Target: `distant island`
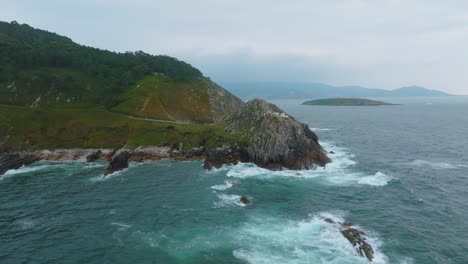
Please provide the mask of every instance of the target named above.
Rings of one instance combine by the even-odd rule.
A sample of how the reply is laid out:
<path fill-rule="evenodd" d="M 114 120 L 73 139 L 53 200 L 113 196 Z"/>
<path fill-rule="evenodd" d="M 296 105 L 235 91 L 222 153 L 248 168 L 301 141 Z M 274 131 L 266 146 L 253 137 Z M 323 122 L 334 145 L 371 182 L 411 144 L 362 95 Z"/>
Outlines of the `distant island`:
<path fill-rule="evenodd" d="M 392 105 L 398 105 L 396 104 L 395 104 L 379 101 L 367 99 L 357 98 L 329 98 L 325 99 L 320 99 L 307 101 L 301 104 L 304 105 L 310 105 L 331 106 L 371 106 Z"/>
<path fill-rule="evenodd" d="M 240 98 L 247 100 L 254 98 L 260 98 L 268 100 L 273 99 L 298 99 L 321 98 L 335 98 L 339 97 L 348 98 L 376 98 L 413 97 L 439 97 L 450 96 L 450 94 L 437 90 L 433 90 L 418 86 L 412 86 L 397 88 L 399 89 L 389 90 L 374 88 L 369 88 L 358 86 L 336 86 L 320 83 L 294 82 L 222 82 L 221 85 Z"/>

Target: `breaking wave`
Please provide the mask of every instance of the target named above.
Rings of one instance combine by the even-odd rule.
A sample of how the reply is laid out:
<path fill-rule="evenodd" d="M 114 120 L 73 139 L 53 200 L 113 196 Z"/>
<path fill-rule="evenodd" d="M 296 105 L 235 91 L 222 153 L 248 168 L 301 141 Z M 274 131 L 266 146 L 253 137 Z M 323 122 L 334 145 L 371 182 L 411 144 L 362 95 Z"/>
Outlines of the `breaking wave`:
<path fill-rule="evenodd" d="M 341 148 L 329 143 L 323 143 L 322 146 L 328 150 L 333 150 L 334 154 L 329 154 L 329 155 L 333 161 L 324 167 L 317 167 L 316 169 L 306 170 L 290 170 L 272 171 L 261 168 L 251 163 L 240 163 L 234 166 L 227 166 L 219 170 L 227 170 L 226 176 L 231 177 L 244 179 L 252 177 L 268 179 L 269 178 L 282 177 L 305 178 L 317 178 L 322 179 L 326 182 L 340 185 L 347 185 L 358 184 L 376 186 L 384 186 L 394 179 L 394 178 L 379 171 L 373 174 L 366 174 L 362 172 L 353 171 L 353 165 L 358 163 L 352 159 L 356 156 L 347 152 L 345 148 Z"/>
<path fill-rule="evenodd" d="M 307 219 L 296 221 L 287 221 L 276 218 L 264 216 L 250 219 L 234 234 L 234 239 L 238 242 L 240 248 L 235 250 L 233 254 L 237 258 L 252 264 L 289 263 L 299 264 L 304 263 L 369 263 L 366 259 L 359 256 L 354 248 L 351 244 L 340 232 L 339 227 L 335 224 L 331 224 L 324 221 L 324 218 L 330 218 L 337 222 L 344 222 L 344 212 L 323 212 L 311 216 Z M 367 240 L 373 248 L 375 252 L 373 263 L 387 263 L 388 259 L 379 249 L 382 243 L 374 233 L 364 230 L 368 234 Z"/>
<path fill-rule="evenodd" d="M 219 191 L 223 191 L 231 188 L 235 183 L 234 181 L 226 180 L 223 184 L 215 185 L 211 186 L 211 189 L 217 190 Z"/>
<path fill-rule="evenodd" d="M 214 205 L 215 208 L 219 208 L 223 207 L 232 206 L 234 205 L 243 207 L 246 206 L 244 203 L 240 202 L 240 200 L 241 196 L 239 195 L 218 194 L 217 194 L 217 196 L 219 199 L 219 201 L 215 202 Z"/>
<path fill-rule="evenodd" d="M 333 131 L 337 129 L 327 128 L 310 128 L 311 130 L 315 132 L 316 131 Z"/>
<path fill-rule="evenodd" d="M 411 166 L 420 167 L 429 167 L 435 169 L 448 169 L 467 168 L 468 166 L 466 165 L 460 164 L 456 164 L 456 165 L 444 162 L 433 162 L 425 160 L 421 160 L 419 159 L 408 163 L 407 164 Z"/>
<path fill-rule="evenodd" d="M 50 167 L 54 165 L 41 165 L 37 166 L 24 166 L 18 169 L 12 169 L 7 171 L 2 175 L 0 175 L 0 180 L 1 180 L 5 178 L 10 177 L 14 175 L 27 173 L 42 170 Z"/>

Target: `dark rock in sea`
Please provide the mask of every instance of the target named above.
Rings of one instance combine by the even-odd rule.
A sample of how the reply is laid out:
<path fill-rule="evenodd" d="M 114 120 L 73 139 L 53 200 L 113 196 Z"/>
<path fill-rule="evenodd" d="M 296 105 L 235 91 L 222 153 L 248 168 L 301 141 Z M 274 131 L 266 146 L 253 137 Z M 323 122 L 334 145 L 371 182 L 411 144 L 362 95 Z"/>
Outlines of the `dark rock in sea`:
<path fill-rule="evenodd" d="M 250 203 L 250 201 L 247 197 L 243 196 L 240 198 L 240 202 L 241 202 L 246 205 Z"/>
<path fill-rule="evenodd" d="M 372 261 L 374 254 L 373 248 L 366 242 L 365 233 L 361 231 L 354 228 L 349 227 L 346 225 L 342 225 L 346 227 L 348 227 L 347 228 L 340 231 L 345 238 L 349 240 L 351 244 L 355 247 L 357 252 L 360 256 L 365 257 L 370 261 Z"/>
<path fill-rule="evenodd" d="M 364 232 L 353 227 L 351 222 L 336 222 L 330 218 L 323 218 L 324 221 L 335 226 L 339 229 L 341 234 L 352 244 L 358 254 L 362 257 L 366 257 L 370 261 L 372 261 L 374 257 L 374 251 L 372 247 L 366 240 L 366 235 Z"/>
<path fill-rule="evenodd" d="M 0 175 L 4 174 L 7 171 L 13 169 L 18 169 L 22 167 L 22 166 L 26 166 L 40 160 L 40 156 L 30 153 L 12 153 L 4 152 L 4 153 L 0 155 Z"/>
<path fill-rule="evenodd" d="M 100 150 L 96 150 L 98 151 L 93 152 L 86 157 L 86 161 L 89 162 L 93 162 L 99 159 L 102 153 L 102 151 Z"/>
<path fill-rule="evenodd" d="M 245 148 L 236 146 L 238 147 L 225 147 L 214 149 L 216 150 L 209 151 L 204 163 L 204 169 L 212 169 L 213 167 L 218 168 L 225 164 L 236 164 L 239 162 L 247 162 L 251 161 L 250 156 Z"/>
<path fill-rule="evenodd" d="M 269 169 L 278 170 L 285 168 L 290 169 L 302 169 L 313 168 L 316 166 L 322 166 L 331 161 L 326 155 L 324 150 L 319 144 L 317 135 L 305 124 L 301 124 L 278 107 L 263 100 L 255 99 L 248 102 L 236 113 L 227 121 L 228 125 L 225 130 L 233 134 L 239 138 L 241 142 L 246 142 L 245 147 L 227 148 L 223 148 L 210 152 L 205 163 L 205 168 L 219 167 L 225 164 L 234 164 L 240 161 L 247 162 L 252 162 L 261 167 Z"/>
<path fill-rule="evenodd" d="M 335 152 L 333 151 L 329 151 L 329 154 L 335 154 Z"/>
<path fill-rule="evenodd" d="M 121 149 L 116 152 L 113 157 L 104 173 L 104 177 L 117 171 L 119 171 L 128 168 L 129 164 L 128 161 L 131 155 L 130 155 L 129 151 L 125 149 Z"/>

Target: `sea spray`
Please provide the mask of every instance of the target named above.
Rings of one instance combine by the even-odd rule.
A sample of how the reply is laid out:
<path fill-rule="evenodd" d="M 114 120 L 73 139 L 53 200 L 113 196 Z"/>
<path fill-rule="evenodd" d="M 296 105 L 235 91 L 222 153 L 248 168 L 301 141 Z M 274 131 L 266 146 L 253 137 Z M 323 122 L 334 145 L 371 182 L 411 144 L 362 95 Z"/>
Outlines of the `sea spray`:
<path fill-rule="evenodd" d="M 237 230 L 233 234 L 234 238 L 240 248 L 234 251 L 234 256 L 251 264 L 290 263 L 296 264 L 309 263 L 368 263 L 367 259 L 360 257 L 350 243 L 340 232 L 340 228 L 333 224 L 328 223 L 323 219 L 330 218 L 337 222 L 344 222 L 344 213 L 339 212 L 324 212 L 311 215 L 309 218 L 300 220 L 287 220 L 271 216 L 257 215 L 252 217 Z M 375 253 L 375 258 L 372 263 L 387 263 L 387 258 L 380 250 L 381 242 L 375 233 L 365 230 L 368 235 L 368 242 L 373 246 Z"/>
<path fill-rule="evenodd" d="M 280 177 L 297 178 L 303 178 L 312 179 L 317 178 L 326 184 L 347 185 L 359 184 L 363 185 L 380 186 L 384 186 L 395 178 L 380 171 L 373 174 L 368 174 L 361 171 L 357 171 L 354 167 L 357 163 L 354 159 L 355 155 L 348 152 L 346 148 L 338 147 L 331 143 L 325 142 L 327 143 L 322 143 L 324 149 L 333 151 L 335 153 L 330 155 L 332 162 L 323 167 L 319 167 L 309 170 L 290 170 L 272 171 L 262 168 L 250 163 L 242 163 L 232 166 L 226 166 L 219 170 L 227 170 L 226 176 L 241 179 L 253 178 L 268 179 Z"/>

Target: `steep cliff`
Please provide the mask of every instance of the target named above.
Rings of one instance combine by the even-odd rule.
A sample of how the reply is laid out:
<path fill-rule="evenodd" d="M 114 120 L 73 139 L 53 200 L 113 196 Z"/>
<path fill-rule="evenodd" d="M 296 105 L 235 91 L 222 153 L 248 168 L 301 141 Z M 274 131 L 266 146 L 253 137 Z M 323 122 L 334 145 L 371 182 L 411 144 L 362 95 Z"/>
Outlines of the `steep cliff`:
<path fill-rule="evenodd" d="M 233 148 L 220 148 L 209 153 L 205 163 L 205 168 L 218 167 L 224 163 L 234 163 L 238 161 L 247 161 L 252 162 L 262 167 L 270 169 L 280 169 L 284 168 L 293 169 L 297 169 L 312 168 L 316 166 L 322 166 L 331 161 L 326 155 L 319 143 L 317 135 L 309 129 L 307 125 L 299 122 L 276 106 L 260 99 L 255 99 L 248 102 L 229 118 L 228 125 L 225 130 L 230 133 L 237 136 L 244 145 Z M 230 155 L 229 159 L 223 158 Z"/>

